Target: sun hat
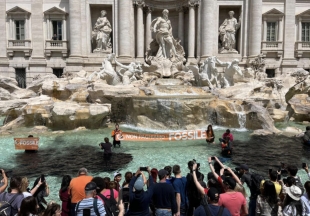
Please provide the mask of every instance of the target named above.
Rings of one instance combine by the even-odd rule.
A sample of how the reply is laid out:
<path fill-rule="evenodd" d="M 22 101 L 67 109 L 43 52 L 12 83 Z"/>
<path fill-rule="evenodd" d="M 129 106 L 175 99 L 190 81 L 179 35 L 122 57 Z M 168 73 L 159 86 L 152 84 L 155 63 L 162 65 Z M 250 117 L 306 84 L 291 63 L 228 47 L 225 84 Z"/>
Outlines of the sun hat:
<path fill-rule="evenodd" d="M 299 201 L 301 199 L 302 193 L 301 189 L 297 186 L 295 185 L 290 186 L 292 187 L 287 187 L 286 190 L 287 194 L 293 199 L 297 201 Z"/>

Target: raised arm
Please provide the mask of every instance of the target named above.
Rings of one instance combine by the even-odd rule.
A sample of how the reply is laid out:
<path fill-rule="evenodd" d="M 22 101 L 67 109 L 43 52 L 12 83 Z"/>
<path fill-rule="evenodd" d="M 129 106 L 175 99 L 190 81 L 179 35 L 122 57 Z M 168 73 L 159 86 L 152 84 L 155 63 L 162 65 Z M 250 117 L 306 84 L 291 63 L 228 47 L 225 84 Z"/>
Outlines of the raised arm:
<path fill-rule="evenodd" d="M 216 59 L 217 63 L 221 66 L 225 66 L 225 67 L 229 66 L 229 63 L 223 62 L 218 59 Z"/>
<path fill-rule="evenodd" d="M 30 192 L 33 196 L 37 190 L 42 184 L 41 179 L 40 179 L 38 183 Z M 68 192 L 70 196 L 70 189 Z"/>
<path fill-rule="evenodd" d="M 216 179 L 218 179 L 219 176 L 218 175 L 215 171 L 213 167 L 211 157 L 209 157 L 208 160 L 211 171 Z"/>
<path fill-rule="evenodd" d="M 230 172 L 232 176 L 236 181 L 238 183 L 241 185 L 242 185 L 242 183 L 236 174 L 232 171 L 230 167 L 225 168 Z"/>
<path fill-rule="evenodd" d="M 196 174 L 196 173 L 197 172 L 193 171 L 193 176 L 194 182 L 198 190 L 202 196 L 203 198 L 205 194 L 205 193 L 204 189 L 200 184 L 198 181 Z M 193 170 L 195 170 L 197 169 L 197 164 L 195 164 L 197 163 L 193 164 Z"/>
<path fill-rule="evenodd" d="M 127 69 L 129 69 L 129 66 L 124 65 L 119 62 L 118 62 L 116 58 L 114 58 L 116 64 L 121 67 Z"/>
<path fill-rule="evenodd" d="M 1 169 L 3 178 L 4 185 L 1 187 L 0 188 L 0 194 L 4 192 L 8 185 L 8 180 L 6 175 L 3 169 Z"/>

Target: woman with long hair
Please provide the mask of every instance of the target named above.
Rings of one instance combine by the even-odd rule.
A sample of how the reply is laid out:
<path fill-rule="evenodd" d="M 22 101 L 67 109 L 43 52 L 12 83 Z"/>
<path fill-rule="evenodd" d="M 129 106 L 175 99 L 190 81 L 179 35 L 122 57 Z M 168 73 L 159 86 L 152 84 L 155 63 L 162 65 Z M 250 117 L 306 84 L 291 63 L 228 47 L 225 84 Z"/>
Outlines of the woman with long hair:
<path fill-rule="evenodd" d="M 270 181 L 266 181 L 265 180 L 264 185 L 263 193 L 258 196 L 256 204 L 256 216 L 277 216 L 278 210 L 278 204 L 277 206 L 278 200 L 277 195 L 274 183 Z"/>
<path fill-rule="evenodd" d="M 309 200 L 310 196 L 310 181 L 307 181 L 304 185 L 304 187 L 306 191 L 306 192 L 301 198 L 304 203 L 305 203 L 306 207 L 306 214 L 309 215 L 310 215 L 310 198 Z"/>
<path fill-rule="evenodd" d="M 282 212 L 283 216 L 300 216 L 305 215 L 306 208 L 304 203 L 301 200 L 302 193 L 301 189 L 297 186 L 295 185 L 290 186 L 292 187 L 287 187 L 286 190 L 287 194 L 284 200 L 283 206 L 283 210 Z"/>
<path fill-rule="evenodd" d="M 25 198 L 24 198 L 21 204 L 20 209 L 17 215 L 18 216 L 26 216 L 37 215 L 37 203 L 36 199 L 32 196 L 30 196 Z"/>
<path fill-rule="evenodd" d="M 37 189 L 33 195 L 36 199 L 39 206 L 39 213 L 45 210 L 45 208 L 42 203 L 43 203 L 47 205 L 46 199 L 45 201 L 44 197 L 49 197 L 49 187 L 45 180 L 43 181 L 45 182 L 41 182 L 41 177 L 40 177 L 35 180 L 32 190 L 37 188 Z"/>
<path fill-rule="evenodd" d="M 53 201 L 51 202 L 47 205 L 46 211 L 45 209 L 43 216 L 60 216 L 62 211 L 61 212 L 60 205 L 56 203 Z"/>
<path fill-rule="evenodd" d="M 125 179 L 122 185 L 123 189 L 125 187 L 129 187 L 129 184 L 131 180 L 133 177 L 133 176 L 132 172 L 126 172 L 125 175 Z"/>
<path fill-rule="evenodd" d="M 25 198 L 33 195 L 28 191 L 29 181 L 27 177 L 23 177 L 22 180 L 21 187 L 21 191 L 23 194 Z"/>
<path fill-rule="evenodd" d="M 61 189 L 59 191 L 59 195 L 60 199 L 62 202 L 62 211 L 61 215 L 64 216 L 69 216 L 70 212 L 70 210 L 71 202 L 70 197 L 68 193 L 70 183 L 72 178 L 68 175 L 64 175 L 62 180 L 61 187 Z"/>
<path fill-rule="evenodd" d="M 206 141 L 209 145 L 211 143 L 215 144 L 215 140 L 214 142 L 215 138 L 214 132 L 212 126 L 213 125 L 208 125 L 208 127 L 206 131 L 206 135 L 207 137 Z"/>

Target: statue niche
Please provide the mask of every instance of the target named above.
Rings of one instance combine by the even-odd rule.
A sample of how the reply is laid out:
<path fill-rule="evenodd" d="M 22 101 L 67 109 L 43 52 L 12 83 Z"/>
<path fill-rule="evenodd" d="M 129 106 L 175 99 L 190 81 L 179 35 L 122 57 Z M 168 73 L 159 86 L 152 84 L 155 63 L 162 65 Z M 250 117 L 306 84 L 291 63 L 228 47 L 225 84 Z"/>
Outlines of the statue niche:
<path fill-rule="evenodd" d="M 96 48 L 92 51 L 95 53 L 101 52 L 106 53 L 111 53 L 112 49 L 111 38 L 111 34 L 112 30 L 111 25 L 109 21 L 106 16 L 107 12 L 104 10 L 102 10 L 101 13 L 101 17 L 98 18 L 94 26 L 94 28 L 92 32 L 92 40 L 95 42 L 96 46 Z"/>
<path fill-rule="evenodd" d="M 172 26 L 168 16 L 170 12 L 166 9 L 162 11 L 163 17 L 159 17 L 153 20 L 151 24 L 150 30 L 155 33 L 155 39 L 151 43 L 149 48 L 146 54 L 146 62 L 151 65 L 157 67 L 157 70 L 153 72 L 159 77 L 173 77 L 174 74 L 178 72 L 182 69 L 183 62 L 185 62 L 185 57 L 184 59 L 185 53 L 183 48 L 180 44 L 180 41 L 178 41 L 173 37 L 172 30 Z"/>
<path fill-rule="evenodd" d="M 229 14 L 229 18 L 224 21 L 221 25 L 219 29 L 219 34 L 221 42 L 220 48 L 219 51 L 220 54 L 225 53 L 233 53 L 238 54 L 238 52 L 236 49 L 236 33 L 239 28 L 240 28 L 241 24 L 241 18 L 239 18 L 239 23 L 235 17 L 234 19 L 234 11 L 230 11 Z"/>

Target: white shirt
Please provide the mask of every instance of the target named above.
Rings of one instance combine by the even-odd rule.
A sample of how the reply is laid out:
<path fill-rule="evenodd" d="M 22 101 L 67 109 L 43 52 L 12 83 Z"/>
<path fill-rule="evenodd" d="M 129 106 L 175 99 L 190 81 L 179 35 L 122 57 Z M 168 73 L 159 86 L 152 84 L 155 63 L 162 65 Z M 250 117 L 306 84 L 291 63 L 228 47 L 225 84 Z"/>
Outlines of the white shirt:
<path fill-rule="evenodd" d="M 33 196 L 31 193 L 27 192 L 23 192 L 24 198 L 28 197 Z"/>

